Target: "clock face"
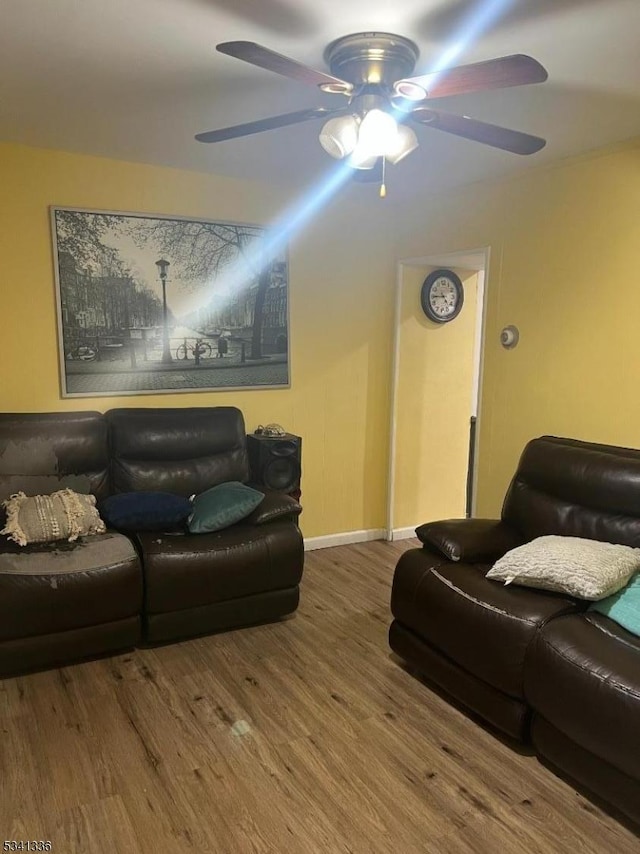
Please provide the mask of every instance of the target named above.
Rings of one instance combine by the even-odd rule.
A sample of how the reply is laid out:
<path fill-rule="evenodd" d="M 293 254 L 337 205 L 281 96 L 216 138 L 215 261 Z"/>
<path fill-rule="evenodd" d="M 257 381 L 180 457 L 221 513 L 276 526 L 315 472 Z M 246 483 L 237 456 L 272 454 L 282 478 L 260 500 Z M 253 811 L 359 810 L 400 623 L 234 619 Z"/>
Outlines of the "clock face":
<path fill-rule="evenodd" d="M 423 284 L 421 294 L 421 302 L 423 310 L 427 317 L 436 322 L 445 323 L 455 318 L 459 313 L 462 307 L 464 296 L 462 282 L 456 274 L 447 270 L 437 270 L 427 276 Z"/>

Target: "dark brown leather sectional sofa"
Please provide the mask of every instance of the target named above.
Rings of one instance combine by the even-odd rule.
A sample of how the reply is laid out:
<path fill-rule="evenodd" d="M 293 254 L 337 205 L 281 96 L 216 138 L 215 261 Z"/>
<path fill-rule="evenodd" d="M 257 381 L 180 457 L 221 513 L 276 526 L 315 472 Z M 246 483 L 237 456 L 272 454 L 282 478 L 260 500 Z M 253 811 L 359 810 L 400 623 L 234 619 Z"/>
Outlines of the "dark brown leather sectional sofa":
<path fill-rule="evenodd" d="M 427 523 L 416 530 L 424 547 L 407 551 L 398 562 L 393 582 L 390 642 L 392 649 L 423 675 L 508 736 L 523 741 L 531 740 L 538 756 L 640 823 L 640 639 L 607 617 L 586 610 L 588 603 L 571 597 L 487 580 L 484 576 L 496 559 L 512 548 L 538 536 L 551 534 L 573 536 L 640 547 L 640 451 L 546 436 L 527 444 L 505 499 L 500 520 L 467 519 Z"/>
<path fill-rule="evenodd" d="M 192 535 L 142 532 L 127 536 L 111 531 L 73 543 L 61 542 L 20 547 L 0 537 L 0 678 L 127 648 L 143 642 L 160 642 L 278 619 L 297 609 L 303 564 L 303 540 L 297 522 L 302 507 L 283 493 L 269 493 L 250 517 L 218 533 Z M 233 406 L 172 409 L 116 409 L 106 412 L 0 414 L 0 501 L 20 490 L 28 495 L 47 494 L 66 487 L 102 499 L 113 493 L 145 490 L 171 492 L 189 497 L 225 480 L 247 482 L 250 476 L 243 414 Z"/>

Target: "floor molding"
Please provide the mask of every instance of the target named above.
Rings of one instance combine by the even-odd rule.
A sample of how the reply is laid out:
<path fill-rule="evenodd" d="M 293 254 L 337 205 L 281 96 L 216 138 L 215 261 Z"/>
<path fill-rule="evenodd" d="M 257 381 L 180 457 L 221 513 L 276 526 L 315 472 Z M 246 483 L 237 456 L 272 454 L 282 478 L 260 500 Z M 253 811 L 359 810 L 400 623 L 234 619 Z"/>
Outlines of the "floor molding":
<path fill-rule="evenodd" d="M 376 540 L 386 539 L 386 529 L 368 529 L 327 535 L 309 538 L 305 538 L 304 543 L 305 551 L 332 547 Z"/>
<path fill-rule="evenodd" d="M 416 537 L 415 531 L 417 526 L 412 526 L 404 528 L 393 529 L 391 537 L 392 541 L 408 539 Z"/>

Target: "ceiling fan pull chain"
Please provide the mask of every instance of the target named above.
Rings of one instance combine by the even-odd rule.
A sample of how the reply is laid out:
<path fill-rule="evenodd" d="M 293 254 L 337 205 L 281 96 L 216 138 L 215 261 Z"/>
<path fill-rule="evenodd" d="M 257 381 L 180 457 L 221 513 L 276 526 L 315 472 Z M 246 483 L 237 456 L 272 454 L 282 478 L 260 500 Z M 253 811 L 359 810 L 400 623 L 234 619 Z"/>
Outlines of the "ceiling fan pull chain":
<path fill-rule="evenodd" d="M 386 159 L 384 156 L 382 159 L 382 176 L 379 194 L 380 198 L 386 198 L 386 186 L 385 182 L 386 170 Z"/>

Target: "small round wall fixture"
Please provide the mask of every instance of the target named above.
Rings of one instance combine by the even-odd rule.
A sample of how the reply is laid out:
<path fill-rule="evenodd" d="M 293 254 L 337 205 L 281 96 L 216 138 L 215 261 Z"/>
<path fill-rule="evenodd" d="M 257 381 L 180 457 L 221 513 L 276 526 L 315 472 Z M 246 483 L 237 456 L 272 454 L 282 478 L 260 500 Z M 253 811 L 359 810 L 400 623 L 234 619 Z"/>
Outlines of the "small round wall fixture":
<path fill-rule="evenodd" d="M 512 349 L 516 347 L 519 341 L 519 331 L 517 327 L 513 325 L 510 325 L 503 328 L 500 334 L 500 344 L 506 349 Z"/>
<path fill-rule="evenodd" d="M 458 275 L 449 269 L 437 269 L 430 273 L 424 281 L 421 291 L 421 304 L 424 314 L 431 320 L 437 323 L 446 323 L 457 317 L 462 308 L 464 300 L 464 292 L 462 283 Z"/>

